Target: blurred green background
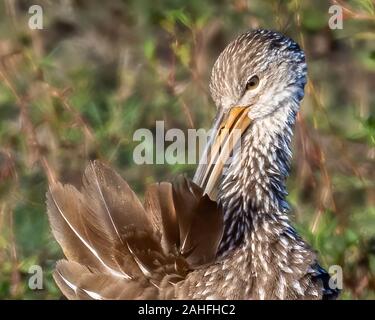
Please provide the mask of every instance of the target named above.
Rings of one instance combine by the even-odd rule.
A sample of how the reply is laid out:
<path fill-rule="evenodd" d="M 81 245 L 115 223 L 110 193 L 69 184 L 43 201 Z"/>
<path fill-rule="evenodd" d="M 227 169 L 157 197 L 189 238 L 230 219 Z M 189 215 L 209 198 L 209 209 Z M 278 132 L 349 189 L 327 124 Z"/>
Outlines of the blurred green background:
<path fill-rule="evenodd" d="M 50 232 L 46 214 L 45 201 L 48 175 L 53 175 L 65 182 L 80 184 L 81 174 L 89 159 L 99 158 L 115 166 L 142 198 L 145 185 L 157 181 L 170 179 L 180 171 L 192 176 L 195 165 L 134 165 L 133 160 L 133 132 L 139 128 L 155 129 L 155 120 L 164 120 L 167 128 L 208 128 L 216 111 L 208 92 L 208 81 L 211 67 L 220 52 L 230 40 L 243 31 L 259 27 L 281 31 L 298 41 L 306 52 L 309 70 L 309 81 L 296 128 L 292 174 L 288 181 L 293 218 L 304 237 L 318 250 L 324 267 L 336 264 L 343 268 L 344 284 L 342 299 L 375 299 L 375 136 L 374 94 L 375 90 L 375 22 L 373 0 L 339 1 L 222 0 L 112 1 L 73 0 L 45 1 L 4 0 L 0 4 L 0 299 L 54 299 L 62 297 L 51 276 L 55 261 L 63 256 Z M 328 7 L 336 2 L 344 6 L 343 30 L 331 30 L 328 26 Z M 44 30 L 28 29 L 28 9 L 33 4 L 40 4 L 44 11 Z M 29 269 L 31 265 L 41 265 L 44 271 L 44 290 L 28 289 Z"/>

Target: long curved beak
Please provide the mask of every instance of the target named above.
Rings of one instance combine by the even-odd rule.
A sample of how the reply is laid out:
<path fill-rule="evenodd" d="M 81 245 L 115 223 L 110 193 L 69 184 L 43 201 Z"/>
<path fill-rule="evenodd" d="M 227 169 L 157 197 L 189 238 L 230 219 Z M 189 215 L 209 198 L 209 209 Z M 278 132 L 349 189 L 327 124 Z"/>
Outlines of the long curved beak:
<path fill-rule="evenodd" d="M 223 170 L 225 165 L 230 158 L 234 151 L 234 149 L 237 153 L 240 148 L 241 137 L 251 123 L 251 120 L 248 115 L 249 107 L 233 107 L 227 112 L 220 111 L 215 120 L 211 135 L 205 148 L 194 177 L 193 181 L 204 189 L 204 193 L 208 194 L 212 200 L 216 200 L 220 179 L 223 174 Z"/>

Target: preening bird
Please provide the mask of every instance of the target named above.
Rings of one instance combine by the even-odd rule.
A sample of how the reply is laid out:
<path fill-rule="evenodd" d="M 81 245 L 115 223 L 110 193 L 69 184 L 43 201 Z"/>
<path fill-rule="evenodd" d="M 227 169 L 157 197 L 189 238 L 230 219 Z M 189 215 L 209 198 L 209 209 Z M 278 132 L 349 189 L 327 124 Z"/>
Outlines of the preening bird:
<path fill-rule="evenodd" d="M 173 182 L 161 182 L 148 187 L 143 205 L 123 179 L 109 167 L 97 161 L 90 163 L 83 176 L 83 186 L 81 191 L 70 185 L 52 184 L 47 194 L 48 213 L 53 234 L 63 250 L 67 259 L 57 262 L 54 278 L 64 295 L 70 299 L 327 299 L 337 297 L 337 290 L 329 288 L 329 274 L 318 265 L 316 253 L 297 233 L 289 221 L 285 182 L 290 169 L 292 131 L 303 95 L 307 72 L 304 53 L 294 41 L 279 33 L 265 30 L 255 30 L 242 34 L 225 48 L 214 65 L 210 85 L 211 95 L 217 107 L 217 114 L 211 135 L 193 181 L 181 176 Z"/>

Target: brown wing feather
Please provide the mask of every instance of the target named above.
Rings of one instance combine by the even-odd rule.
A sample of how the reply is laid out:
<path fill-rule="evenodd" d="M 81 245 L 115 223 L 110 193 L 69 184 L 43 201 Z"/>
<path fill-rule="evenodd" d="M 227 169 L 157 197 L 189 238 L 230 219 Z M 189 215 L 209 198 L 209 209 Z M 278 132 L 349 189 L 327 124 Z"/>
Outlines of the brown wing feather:
<path fill-rule="evenodd" d="M 117 277 L 106 274 L 102 274 L 93 272 L 86 267 L 77 263 L 64 260 L 57 262 L 55 273 L 54 271 L 54 278 L 65 295 L 70 299 L 95 299 L 99 300 L 116 299 L 156 299 L 158 296 L 158 289 L 146 280 L 138 280 L 120 279 Z"/>
<path fill-rule="evenodd" d="M 180 251 L 186 258 L 189 264 L 194 267 L 209 263 L 214 261 L 223 232 L 223 217 L 220 209 L 215 202 L 211 200 L 207 195 L 203 195 L 203 190 L 191 181 L 181 175 L 173 185 L 173 197 L 176 210 L 180 233 Z"/>
<path fill-rule="evenodd" d="M 200 188 L 185 178 L 180 178 L 173 184 L 165 182 L 151 186 L 146 193 L 144 207 L 125 181 L 116 173 L 107 166 L 96 161 L 89 165 L 84 174 L 82 194 L 72 186 L 53 185 L 47 195 L 47 206 L 53 232 L 69 261 L 61 262 L 57 265 L 55 280 L 67 298 L 122 298 L 126 299 L 143 298 L 156 298 L 159 290 L 164 297 L 168 291 L 173 293 L 173 283 L 181 281 L 192 268 L 213 261 L 222 235 L 222 215 L 216 204 L 203 194 Z"/>
<path fill-rule="evenodd" d="M 112 245 L 109 235 L 95 225 L 95 221 L 89 217 L 93 216 L 85 204 L 81 193 L 70 185 L 62 185 L 58 183 L 51 187 L 47 195 L 47 210 L 53 234 L 63 250 L 65 255 L 68 259 L 108 273 L 117 274 L 123 277 L 130 277 L 127 273 L 119 271 L 117 264 L 112 257 L 116 251 L 108 250 Z"/>
<path fill-rule="evenodd" d="M 94 161 L 86 168 L 83 180 L 84 189 L 83 193 L 89 206 L 100 218 L 103 223 L 102 227 L 108 229 L 110 233 L 116 235 L 121 242 L 122 229 L 126 226 L 133 225 L 137 227 L 148 228 L 151 232 L 150 222 L 142 205 L 138 198 L 126 182 L 114 171 L 106 165 L 98 161 Z"/>
<path fill-rule="evenodd" d="M 118 264 L 128 266 L 130 256 L 145 276 L 149 278 L 159 278 L 165 274 L 162 267 L 169 263 L 167 258 L 162 252 L 160 241 L 160 235 L 152 227 L 151 220 L 138 198 L 125 181 L 115 172 L 107 166 L 95 160 L 86 170 L 84 177 L 84 195 L 89 205 L 101 221 L 103 228 L 106 228 L 113 236 L 112 240 L 117 250 L 128 253 L 121 256 L 119 260 L 116 260 Z"/>
<path fill-rule="evenodd" d="M 179 246 L 179 231 L 176 214 L 173 197 L 172 184 L 167 182 L 152 184 L 147 189 L 145 195 L 145 209 L 151 217 L 152 225 L 156 233 L 158 233 L 161 238 L 161 244 L 164 252 L 169 253 L 171 252 L 176 253 Z"/>

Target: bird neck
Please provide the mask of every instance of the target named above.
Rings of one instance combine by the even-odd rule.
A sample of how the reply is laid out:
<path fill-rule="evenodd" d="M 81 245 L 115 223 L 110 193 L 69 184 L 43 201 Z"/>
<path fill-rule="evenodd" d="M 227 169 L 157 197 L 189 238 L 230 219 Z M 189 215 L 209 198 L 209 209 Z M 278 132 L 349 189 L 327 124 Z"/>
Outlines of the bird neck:
<path fill-rule="evenodd" d="M 262 228 L 268 221 L 279 222 L 280 226 L 285 225 L 288 220 L 286 214 L 289 208 L 286 199 L 286 179 L 290 170 L 292 129 L 294 125 L 299 103 L 294 101 L 282 104 L 271 115 L 255 120 L 243 137 L 241 145 L 241 151 L 236 153 L 225 173 L 219 188 L 218 201 L 222 204 L 224 215 L 224 232 L 218 253 L 228 252 L 246 240 L 253 230 L 256 234 L 257 228 Z"/>

